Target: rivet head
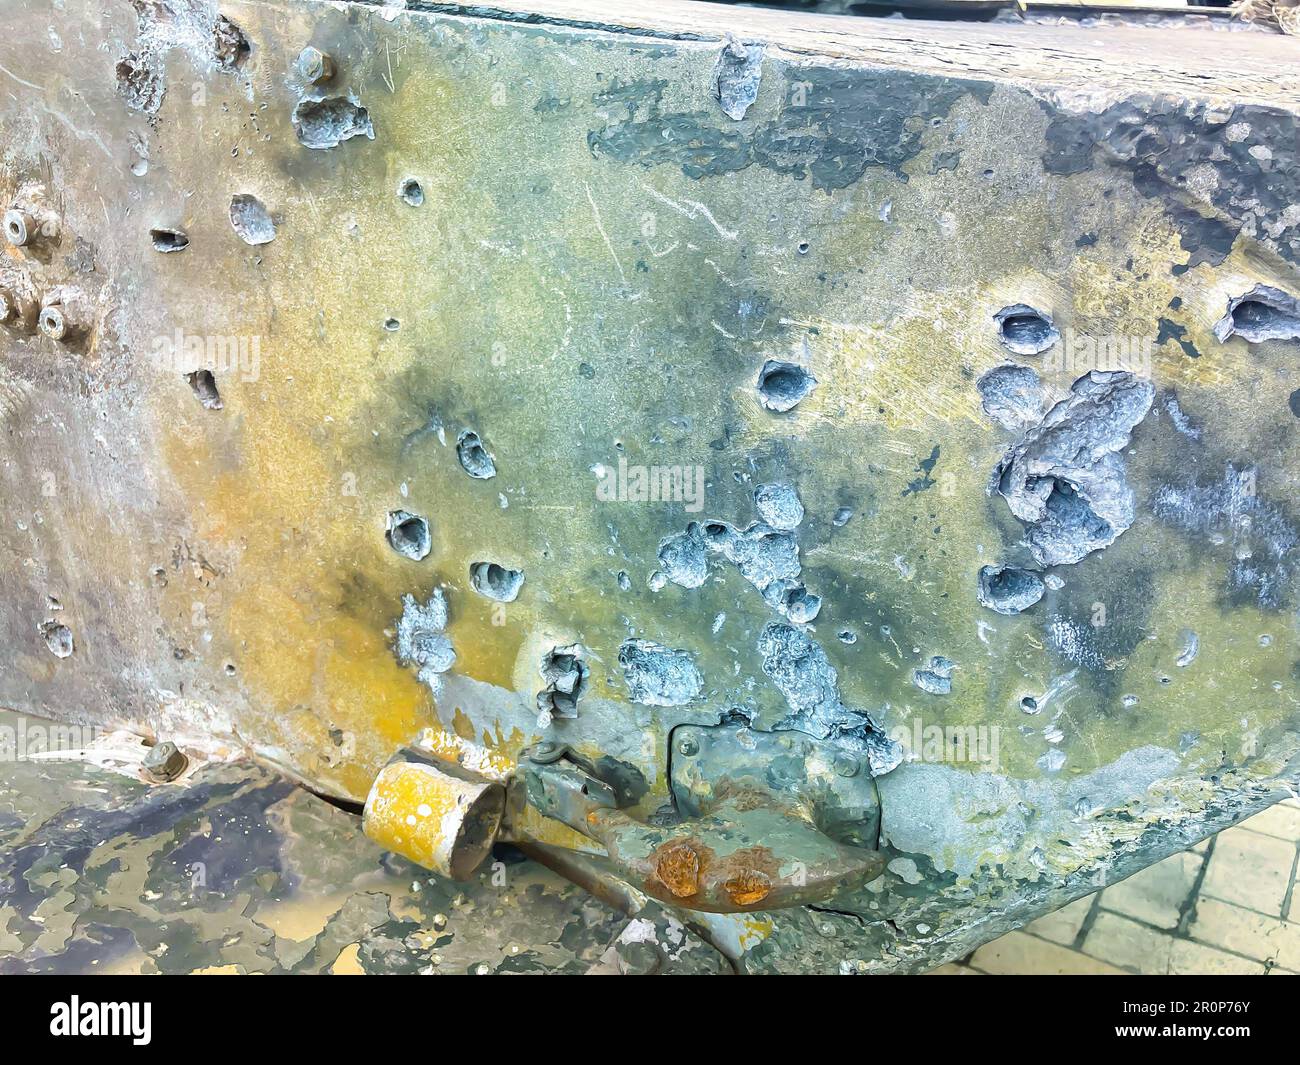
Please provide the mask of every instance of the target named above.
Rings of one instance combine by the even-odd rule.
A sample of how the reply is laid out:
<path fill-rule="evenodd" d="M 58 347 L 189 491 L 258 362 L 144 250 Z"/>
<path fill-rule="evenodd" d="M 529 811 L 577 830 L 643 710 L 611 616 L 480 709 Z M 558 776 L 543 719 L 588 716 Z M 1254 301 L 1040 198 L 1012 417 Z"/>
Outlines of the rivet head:
<path fill-rule="evenodd" d="M 142 767 L 147 775 L 155 781 L 164 782 L 174 780 L 184 771 L 188 764 L 188 758 L 170 741 L 164 741 L 151 748 L 143 760 Z"/>
<path fill-rule="evenodd" d="M 16 208 L 6 211 L 3 218 L 3 227 L 6 238 L 11 245 L 18 247 L 25 246 L 31 242 L 36 232 L 36 226 L 31 216 L 26 212 Z"/>
<path fill-rule="evenodd" d="M 69 329 L 69 324 L 61 306 L 50 304 L 42 308 L 38 320 L 38 325 L 41 332 L 52 340 L 63 341 L 68 337 Z"/>
<path fill-rule="evenodd" d="M 840 777 L 849 778 L 856 776 L 859 771 L 859 763 L 857 759 L 847 755 L 841 754 L 836 756 L 834 763 L 834 770 Z"/>
<path fill-rule="evenodd" d="M 310 84 L 319 84 L 329 80 L 334 75 L 334 63 L 332 58 L 327 54 L 314 47 L 309 46 L 303 49 L 297 60 L 297 68 L 301 77 Z"/>

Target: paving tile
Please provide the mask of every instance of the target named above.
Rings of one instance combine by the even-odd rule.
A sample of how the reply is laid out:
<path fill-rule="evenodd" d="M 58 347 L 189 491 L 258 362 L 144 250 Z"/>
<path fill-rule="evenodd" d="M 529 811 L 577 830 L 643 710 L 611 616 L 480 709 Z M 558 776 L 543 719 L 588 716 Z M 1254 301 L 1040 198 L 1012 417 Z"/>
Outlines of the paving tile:
<path fill-rule="evenodd" d="M 1264 975 L 1268 969 L 1263 963 L 1238 957 L 1189 940 L 1174 940 L 1167 972 L 1171 975 Z"/>
<path fill-rule="evenodd" d="M 1206 895 L 1275 916 L 1281 916 L 1283 903 L 1291 881 L 1296 852 L 1296 844 L 1235 827 L 1219 834 L 1201 890 Z"/>
<path fill-rule="evenodd" d="M 1091 895 L 1077 900 L 1058 910 L 1039 918 L 1027 925 L 1025 930 L 1055 943 L 1066 946 L 1072 945 L 1092 907 L 1095 896 Z"/>
<path fill-rule="evenodd" d="M 1103 911 L 1099 913 L 1083 944 L 1084 952 L 1101 961 L 1131 969 L 1143 974 L 1163 974 L 1168 970 L 1172 949 L 1175 941 L 1171 935 L 1145 926 L 1125 917 Z"/>
<path fill-rule="evenodd" d="M 1284 803 L 1279 803 L 1241 823 L 1238 827 L 1295 842 L 1300 839 L 1300 807 L 1294 807 Z"/>
<path fill-rule="evenodd" d="M 990 974 L 1059 975 L 1071 974 L 1124 975 L 1123 970 L 1080 953 L 1017 931 L 1008 934 L 980 948 L 971 959 L 972 966 Z"/>
<path fill-rule="evenodd" d="M 1181 853 L 1169 857 L 1108 888 L 1102 893 L 1101 906 L 1105 909 L 1138 919 L 1157 927 L 1172 930 L 1177 927 L 1182 907 L 1192 892 L 1203 861 L 1201 856 L 1191 853 Z"/>
<path fill-rule="evenodd" d="M 1277 966 L 1293 969 L 1300 968 L 1300 923 L 1263 916 L 1248 910 L 1208 898 L 1200 898 L 1197 902 L 1195 917 L 1188 929 L 1189 935 L 1199 941 L 1239 953 L 1260 961 L 1272 960 Z"/>

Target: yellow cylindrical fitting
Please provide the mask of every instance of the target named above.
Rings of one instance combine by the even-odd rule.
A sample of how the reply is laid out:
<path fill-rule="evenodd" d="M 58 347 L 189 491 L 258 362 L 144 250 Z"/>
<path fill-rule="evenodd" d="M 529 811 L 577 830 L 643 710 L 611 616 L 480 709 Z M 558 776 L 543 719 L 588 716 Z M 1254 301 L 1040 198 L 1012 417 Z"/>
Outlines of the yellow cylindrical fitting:
<path fill-rule="evenodd" d="M 456 773 L 455 767 L 439 766 L 412 759 L 413 752 L 385 766 L 373 783 L 363 811 L 363 830 L 372 840 L 420 865 L 455 880 L 467 880 L 490 853 L 501 825 L 507 794 L 501 783 Z"/>

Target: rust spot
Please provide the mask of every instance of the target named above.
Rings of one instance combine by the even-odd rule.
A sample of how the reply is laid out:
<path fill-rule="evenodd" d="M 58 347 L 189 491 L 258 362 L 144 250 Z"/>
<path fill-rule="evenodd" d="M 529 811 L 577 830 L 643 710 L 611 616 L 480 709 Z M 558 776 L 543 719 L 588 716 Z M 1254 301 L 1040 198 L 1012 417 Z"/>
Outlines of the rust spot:
<path fill-rule="evenodd" d="M 745 870 L 734 875 L 723 883 L 723 888 L 734 905 L 741 906 L 749 906 L 762 901 L 771 892 L 771 882 L 764 873 L 753 870 Z"/>
<path fill-rule="evenodd" d="M 663 845 L 652 854 L 651 862 L 655 877 L 677 898 L 686 898 L 698 894 L 701 866 L 700 854 L 688 840 L 674 840 Z"/>

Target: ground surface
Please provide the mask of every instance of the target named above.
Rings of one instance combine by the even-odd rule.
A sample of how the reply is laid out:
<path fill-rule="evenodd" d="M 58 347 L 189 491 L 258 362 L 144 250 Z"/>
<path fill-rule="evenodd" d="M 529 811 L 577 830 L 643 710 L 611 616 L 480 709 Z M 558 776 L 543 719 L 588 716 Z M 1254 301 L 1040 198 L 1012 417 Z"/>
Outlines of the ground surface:
<path fill-rule="evenodd" d="M 1115 885 L 1084 898 L 985 945 L 960 962 L 939 967 L 935 974 L 1299 974 L 1300 966 L 1300 885 L 1297 881 L 1297 853 L 1300 846 L 1300 802 L 1291 798 L 1184 852 L 1170 857 Z"/>

